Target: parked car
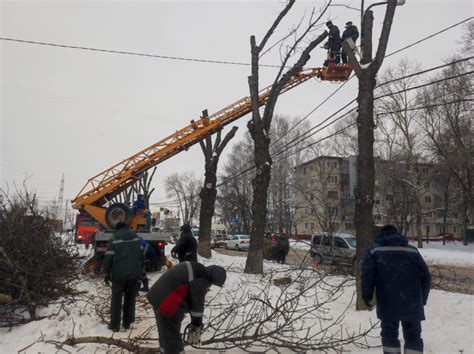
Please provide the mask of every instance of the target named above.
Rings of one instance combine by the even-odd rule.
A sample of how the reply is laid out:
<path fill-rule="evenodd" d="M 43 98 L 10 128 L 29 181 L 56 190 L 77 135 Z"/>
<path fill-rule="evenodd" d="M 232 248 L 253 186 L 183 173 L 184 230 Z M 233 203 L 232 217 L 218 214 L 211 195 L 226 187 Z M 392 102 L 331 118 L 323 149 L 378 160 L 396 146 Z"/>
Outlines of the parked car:
<path fill-rule="evenodd" d="M 312 235 L 311 242 L 311 247 L 310 254 L 312 258 L 320 263 L 330 263 L 354 267 L 356 256 L 356 237 L 350 234 L 341 233 L 337 233 L 332 235 Z"/>
<path fill-rule="evenodd" d="M 227 249 L 244 250 L 248 250 L 249 248 L 250 236 L 246 235 L 232 235 L 227 241 L 225 247 Z"/>
<path fill-rule="evenodd" d="M 225 235 L 214 235 L 216 236 L 211 236 L 211 248 L 222 247 L 226 247 L 227 240 L 227 236 Z"/>

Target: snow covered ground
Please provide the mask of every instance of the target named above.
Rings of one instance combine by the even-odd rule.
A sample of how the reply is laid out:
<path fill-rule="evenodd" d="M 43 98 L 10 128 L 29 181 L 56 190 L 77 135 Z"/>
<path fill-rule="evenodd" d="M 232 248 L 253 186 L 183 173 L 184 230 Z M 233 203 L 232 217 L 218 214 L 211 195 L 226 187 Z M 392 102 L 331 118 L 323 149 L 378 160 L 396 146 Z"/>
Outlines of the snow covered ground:
<path fill-rule="evenodd" d="M 465 246 L 460 242 L 450 242 L 443 246 L 442 242 L 437 242 L 423 243 L 423 248 L 419 249 L 419 251 L 423 256 L 426 262 L 433 265 L 444 265 L 462 267 L 474 267 L 474 244 L 471 243 Z M 413 243 L 411 244 L 415 245 L 417 244 Z"/>
<path fill-rule="evenodd" d="M 78 287 L 78 291 L 88 291 L 88 294 L 74 302 L 62 304 L 58 302 L 40 311 L 39 316 L 51 315 L 49 318 L 12 328 L 0 328 L 0 353 L 15 353 L 24 348 L 23 353 L 52 353 L 58 350 L 54 343 L 63 341 L 74 332 L 75 337 L 86 336 L 112 336 L 100 315 L 102 309 L 107 308 L 110 289 L 104 286 L 100 278 L 91 279 L 88 275 Z M 426 309 L 427 320 L 423 323 L 423 333 L 426 346 L 426 353 L 463 353 L 474 353 L 474 341 L 471 336 L 474 331 L 474 296 L 432 290 Z M 207 298 L 212 299 L 212 303 L 224 303 L 230 294 L 246 296 L 267 282 L 269 276 L 251 276 L 243 274 L 245 258 L 224 255 L 213 252 L 212 260 L 202 260 L 204 264 L 218 264 L 228 268 L 228 279 L 222 291 L 215 287 L 211 288 Z M 351 304 L 354 294 L 354 284 L 349 284 L 335 301 L 323 309 L 327 318 L 334 318 L 340 315 L 348 305 L 349 310 L 340 324 L 349 330 L 358 330 L 360 326 L 367 329 L 371 322 L 377 321 L 375 312 L 356 312 Z M 148 336 L 156 338 L 156 329 L 149 330 L 154 324 L 154 317 L 150 308 L 144 299 L 144 295 L 140 295 L 137 307 L 137 320 L 131 331 L 116 333 L 113 338 L 130 338 Z M 68 346 L 63 347 L 69 352 L 96 353 L 117 352 L 105 345 L 91 344 L 81 344 L 74 347 Z M 297 271 L 287 266 L 279 265 L 266 261 L 264 266 L 266 274 L 277 273 L 295 276 Z M 380 348 L 361 349 L 351 345 L 345 345 L 341 348 L 346 353 L 380 353 Z M 373 331 L 368 339 L 369 345 L 379 345 L 378 328 Z M 281 287 L 271 286 L 269 290 L 271 296 L 277 298 L 282 291 Z M 213 317 L 218 313 L 208 307 L 205 314 L 205 323 L 209 322 L 211 313 Z M 159 277 L 161 273 L 150 274 L 151 284 Z M 343 279 L 342 277 L 330 277 L 329 282 L 337 282 Z M 157 346 L 156 340 L 149 345 Z M 314 326 L 319 326 L 315 321 Z M 237 351 L 227 351 L 232 353 Z"/>

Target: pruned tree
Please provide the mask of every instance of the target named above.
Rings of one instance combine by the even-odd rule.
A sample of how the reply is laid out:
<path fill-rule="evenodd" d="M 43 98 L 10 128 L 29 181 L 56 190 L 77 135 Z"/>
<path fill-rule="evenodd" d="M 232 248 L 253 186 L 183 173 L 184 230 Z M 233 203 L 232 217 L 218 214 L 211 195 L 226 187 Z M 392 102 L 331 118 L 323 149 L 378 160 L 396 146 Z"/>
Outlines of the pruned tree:
<path fill-rule="evenodd" d="M 199 183 L 193 173 L 183 173 L 181 174 L 175 173 L 165 178 L 165 187 L 167 191 L 167 198 L 175 197 L 181 219 L 183 224 L 186 223 L 192 224 L 193 219 L 198 209 L 199 201 L 198 195 L 199 189 Z"/>
<path fill-rule="evenodd" d="M 382 65 L 385 55 L 397 3 L 397 0 L 388 0 L 380 38 L 375 56 L 373 58 L 372 43 L 373 13 L 370 9 L 364 13 L 361 32 L 361 47 L 363 54 L 360 65 L 348 43 L 344 42 L 343 47 L 347 54 L 359 81 L 358 95 L 357 99 L 358 105 L 357 125 L 358 133 L 358 149 L 359 153 L 357 167 L 357 189 L 355 195 L 355 220 L 357 239 L 357 265 L 356 280 L 358 293 L 356 307 L 360 310 L 365 308 L 360 291 L 360 266 L 366 249 L 372 240 L 373 228 L 373 217 L 372 213 L 373 207 L 375 177 L 374 154 L 374 131 L 375 127 L 374 116 L 374 92 L 376 84 L 376 76 Z"/>
<path fill-rule="evenodd" d="M 259 63 L 261 56 L 265 53 L 267 43 L 278 26 L 294 5 L 295 0 L 290 0 L 277 17 L 264 36 L 261 42 L 257 44 L 255 36 L 250 36 L 251 54 L 251 74 L 248 79 L 252 109 L 252 117 L 247 126 L 254 143 L 254 155 L 256 174 L 252 182 L 253 188 L 251 238 L 245 273 L 263 274 L 263 260 L 264 238 L 267 210 L 268 188 L 270 183 L 272 159 L 270 153 L 270 139 L 269 135 L 276 103 L 281 91 L 291 78 L 300 71 L 310 58 L 310 52 L 328 36 L 326 31 L 313 40 L 309 39 L 315 27 L 327 9 L 330 1 L 315 20 L 315 10 L 311 14 L 309 24 L 299 36 L 295 32 L 296 38 L 293 44 L 289 46 L 282 58 L 282 63 L 270 89 L 268 98 L 262 115 L 259 106 Z M 288 68 L 288 61 L 295 55 L 297 55 L 296 62 Z M 303 50 L 298 53 L 303 45 Z"/>
<path fill-rule="evenodd" d="M 157 167 L 154 167 L 153 170 L 149 171 L 148 170 L 142 173 L 133 185 L 125 190 L 114 198 L 111 202 L 114 203 L 118 202 L 123 203 L 127 205 L 131 205 L 132 201 L 137 199 L 138 194 L 143 194 L 145 202 L 145 207 L 149 210 L 149 201 L 152 194 L 155 190 L 155 188 L 151 188 L 151 184 L 156 171 Z"/>
<path fill-rule="evenodd" d="M 200 141 L 200 145 L 205 158 L 205 174 L 204 185 L 199 192 L 199 196 L 201 200 L 201 204 L 199 220 L 199 238 L 198 251 L 199 255 L 207 258 L 211 258 L 210 240 L 211 234 L 212 220 L 215 210 L 215 204 L 217 193 L 216 185 L 217 181 L 217 170 L 219 159 L 224 149 L 228 143 L 234 136 L 238 128 L 235 125 L 225 136 L 221 141 L 221 130 L 218 130 L 213 145 L 211 136 L 208 136 L 205 141 Z M 208 116 L 207 109 L 203 113 L 203 118 Z"/>

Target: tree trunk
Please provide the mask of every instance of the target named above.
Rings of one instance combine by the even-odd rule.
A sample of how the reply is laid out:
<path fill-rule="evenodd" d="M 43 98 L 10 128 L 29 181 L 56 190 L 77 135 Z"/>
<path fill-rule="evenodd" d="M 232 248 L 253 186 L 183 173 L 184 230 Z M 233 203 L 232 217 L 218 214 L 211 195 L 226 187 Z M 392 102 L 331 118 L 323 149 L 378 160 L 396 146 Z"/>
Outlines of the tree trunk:
<path fill-rule="evenodd" d="M 356 286 L 360 290 L 360 279 L 361 263 L 368 245 L 373 242 L 373 204 L 375 176 L 373 150 L 374 138 L 374 130 L 375 126 L 373 116 L 373 106 L 374 90 L 376 82 L 374 75 L 366 70 L 359 79 L 359 92 L 358 96 L 359 112 L 357 119 L 359 152 L 357 168 L 358 188 L 355 203 L 355 213 L 354 217 L 357 233 L 357 239 L 356 256 L 357 260 L 356 279 Z M 356 309 L 361 310 L 366 308 L 358 290 Z"/>
<path fill-rule="evenodd" d="M 268 188 L 270 183 L 271 175 L 271 164 L 272 162 L 269 151 L 269 146 L 270 140 L 259 126 L 256 130 L 255 124 L 251 121 L 248 125 L 250 132 L 255 143 L 254 156 L 257 170 L 256 175 L 252 182 L 253 188 L 252 215 L 252 223 L 250 235 L 250 246 L 245 269 L 245 273 L 256 274 L 263 274 L 263 249 L 267 207 Z"/>
<path fill-rule="evenodd" d="M 205 143 L 201 141 L 200 144 L 202 150 L 205 157 L 205 178 L 204 185 L 199 194 L 201 201 L 199 229 L 199 233 L 198 254 L 203 257 L 207 258 L 211 258 L 211 249 L 210 245 L 211 239 L 212 220 L 215 210 L 215 203 L 217 195 L 216 185 L 217 181 L 217 169 L 220 156 L 228 142 L 233 138 L 238 128 L 234 126 L 226 135 L 222 141 L 221 138 L 221 131 L 218 131 L 213 147 L 211 136 L 207 138 Z M 207 110 L 203 111 L 203 117 L 208 117 Z"/>
<path fill-rule="evenodd" d="M 207 258 L 211 258 L 210 237 L 211 234 L 212 220 L 215 210 L 215 202 L 217 194 L 216 187 L 216 178 L 214 172 L 214 178 L 208 178 L 208 174 L 206 171 L 205 183 L 204 188 L 202 188 L 199 195 L 201 199 L 200 219 L 199 228 L 199 235 L 198 254 L 203 257 Z M 208 188 L 206 187 L 212 183 L 213 188 Z"/>

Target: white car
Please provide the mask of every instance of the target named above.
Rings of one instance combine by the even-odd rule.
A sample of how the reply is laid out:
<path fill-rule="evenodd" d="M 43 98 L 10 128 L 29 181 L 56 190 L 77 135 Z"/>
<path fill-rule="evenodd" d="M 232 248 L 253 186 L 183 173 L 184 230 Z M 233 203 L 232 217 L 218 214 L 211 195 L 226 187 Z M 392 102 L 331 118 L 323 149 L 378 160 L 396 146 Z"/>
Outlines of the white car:
<path fill-rule="evenodd" d="M 232 235 L 234 236 L 230 236 L 230 237 L 226 244 L 225 248 L 227 249 L 244 250 L 248 250 L 249 248 L 250 236 L 246 235 Z"/>

